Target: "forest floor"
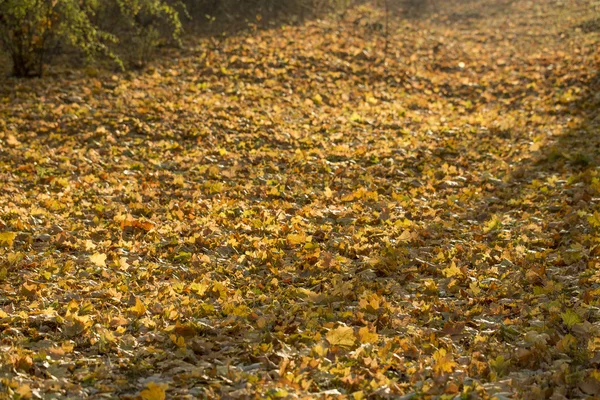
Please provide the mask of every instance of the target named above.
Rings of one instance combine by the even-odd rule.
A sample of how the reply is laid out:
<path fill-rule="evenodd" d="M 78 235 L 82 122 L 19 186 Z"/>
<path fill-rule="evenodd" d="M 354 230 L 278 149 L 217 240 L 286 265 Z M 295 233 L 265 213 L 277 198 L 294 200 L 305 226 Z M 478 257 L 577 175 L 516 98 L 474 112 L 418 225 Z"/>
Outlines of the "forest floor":
<path fill-rule="evenodd" d="M 390 18 L 386 55 L 384 11 L 364 5 L 320 20 L 187 43 L 183 50 L 167 50 L 144 71 L 122 74 L 91 68 L 67 71 L 52 68 L 46 78 L 29 80 L 4 79 L 0 87 L 0 393 L 11 398 L 316 398 L 511 398 L 581 398 L 600 392 L 600 4 L 590 0 L 539 1 L 461 0 Z"/>

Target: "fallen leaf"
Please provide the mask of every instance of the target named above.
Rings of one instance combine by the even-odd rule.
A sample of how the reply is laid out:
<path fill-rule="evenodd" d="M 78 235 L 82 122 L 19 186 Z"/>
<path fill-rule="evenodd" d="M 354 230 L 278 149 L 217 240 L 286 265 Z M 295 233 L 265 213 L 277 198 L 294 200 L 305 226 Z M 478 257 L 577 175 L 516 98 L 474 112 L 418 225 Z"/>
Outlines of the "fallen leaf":
<path fill-rule="evenodd" d="M 16 391 L 22 399 L 28 399 L 32 398 L 33 394 L 30 385 L 26 384 L 22 384 L 24 385 L 20 385 Z"/>
<path fill-rule="evenodd" d="M 146 307 L 142 301 L 138 298 L 136 296 L 135 301 L 135 305 L 129 308 L 129 309 L 132 313 L 138 317 L 144 316 L 147 310 Z"/>
<path fill-rule="evenodd" d="M 457 276 L 462 275 L 462 271 L 456 265 L 454 261 L 452 261 L 450 265 L 446 268 L 442 270 L 442 274 L 443 273 L 445 277 L 449 278 Z"/>
<path fill-rule="evenodd" d="M 0 244 L 4 244 L 8 246 L 8 247 L 12 246 L 13 242 L 17 235 L 15 232 L 4 232 L 0 233 Z"/>
<path fill-rule="evenodd" d="M 363 327 L 359 329 L 359 335 L 360 343 L 364 344 L 371 343 L 376 343 L 378 339 L 378 335 L 376 332 L 372 331 L 367 327 Z"/>
<path fill-rule="evenodd" d="M 438 375 L 441 375 L 445 373 L 452 373 L 457 364 L 454 360 L 452 354 L 448 353 L 446 349 L 441 348 L 436 351 L 433 355 L 434 364 L 433 367 L 434 372 Z"/>
<path fill-rule="evenodd" d="M 142 390 L 140 393 L 141 398 L 145 400 L 166 400 L 166 391 L 168 387 L 168 384 L 161 384 L 153 382 L 149 382 L 146 389 Z"/>
<path fill-rule="evenodd" d="M 100 267 L 106 267 L 106 263 L 107 255 L 105 254 L 100 253 L 96 253 L 89 257 L 91 262 Z"/>
<path fill-rule="evenodd" d="M 356 339 L 355 337 L 353 328 L 344 326 L 340 326 L 327 332 L 326 337 L 327 341 L 332 345 L 344 347 L 352 347 L 355 343 Z"/>
<path fill-rule="evenodd" d="M 288 243 L 292 245 L 303 244 L 309 240 L 305 234 L 289 234 L 288 233 L 287 238 Z"/>

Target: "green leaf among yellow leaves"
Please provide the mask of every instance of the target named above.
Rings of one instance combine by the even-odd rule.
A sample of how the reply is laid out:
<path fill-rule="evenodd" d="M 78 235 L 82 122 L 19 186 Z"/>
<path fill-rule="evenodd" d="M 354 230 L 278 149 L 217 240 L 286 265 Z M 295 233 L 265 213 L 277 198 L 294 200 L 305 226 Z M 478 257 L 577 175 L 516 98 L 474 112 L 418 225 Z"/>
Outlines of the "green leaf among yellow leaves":
<path fill-rule="evenodd" d="M 571 329 L 574 325 L 581 323 L 581 317 L 574 311 L 570 309 L 566 310 L 561 316 L 563 322 L 567 328 Z"/>

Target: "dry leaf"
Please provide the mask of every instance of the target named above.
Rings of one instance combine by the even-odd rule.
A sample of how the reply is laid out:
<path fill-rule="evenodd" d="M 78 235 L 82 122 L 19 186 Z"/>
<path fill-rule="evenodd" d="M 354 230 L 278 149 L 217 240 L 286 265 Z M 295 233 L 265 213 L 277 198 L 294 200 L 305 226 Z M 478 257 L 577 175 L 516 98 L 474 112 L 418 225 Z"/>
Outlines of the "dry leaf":
<path fill-rule="evenodd" d="M 8 247 L 12 246 L 13 242 L 17 235 L 15 232 L 4 232 L 0 233 L 0 244 L 4 244 L 8 246 Z"/>
<path fill-rule="evenodd" d="M 363 327 L 359 329 L 359 333 L 360 343 L 364 344 L 371 343 L 376 343 L 378 339 L 378 335 L 376 332 L 372 331 L 367 327 Z"/>
<path fill-rule="evenodd" d="M 153 382 L 149 382 L 146 389 L 142 390 L 140 393 L 141 398 L 145 400 L 166 400 L 166 391 L 169 385 L 165 384 L 161 384 Z"/>
<path fill-rule="evenodd" d="M 434 372 L 438 375 L 445 373 L 452 373 L 457 364 L 454 360 L 452 354 L 448 353 L 446 349 L 441 348 L 436 351 L 433 355 L 434 364 L 433 367 Z"/>
<path fill-rule="evenodd" d="M 105 254 L 100 253 L 96 253 L 89 257 L 90 261 L 99 267 L 106 267 L 106 263 L 107 255 Z"/>
<path fill-rule="evenodd" d="M 352 347 L 355 343 L 356 339 L 355 337 L 353 328 L 344 326 L 340 326 L 327 332 L 326 337 L 327 341 L 332 345 L 344 347 Z"/>
<path fill-rule="evenodd" d="M 131 312 L 138 317 L 145 315 L 146 311 L 146 307 L 142 301 L 138 298 L 136 296 L 135 301 L 135 305 L 129 308 L 130 313 Z"/>

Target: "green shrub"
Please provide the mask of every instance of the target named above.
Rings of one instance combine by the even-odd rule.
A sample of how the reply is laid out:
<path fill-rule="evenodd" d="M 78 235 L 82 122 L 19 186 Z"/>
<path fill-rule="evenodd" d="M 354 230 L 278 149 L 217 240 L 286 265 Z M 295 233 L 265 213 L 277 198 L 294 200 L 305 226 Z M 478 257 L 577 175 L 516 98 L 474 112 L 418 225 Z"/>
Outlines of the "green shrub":
<path fill-rule="evenodd" d="M 96 28 L 89 20 L 98 2 L 94 1 L 62 0 L 0 0 L 0 44 L 12 59 L 14 76 L 23 77 L 41 76 L 45 64 L 58 46 L 62 43 L 67 42 L 87 55 L 92 56 L 99 53 L 110 54 L 107 44 L 116 40 L 113 36 Z"/>
<path fill-rule="evenodd" d="M 180 13 L 187 13 L 184 5 L 180 1 L 158 0 L 111 0 L 104 2 L 103 6 L 99 11 L 98 26 L 103 30 L 110 32 L 120 39 L 117 52 L 124 59 L 134 66 L 144 65 L 148 62 L 153 49 L 169 42 L 179 44 L 179 39 L 182 32 Z"/>
<path fill-rule="evenodd" d="M 179 13 L 171 3 L 164 0 L 0 0 L 0 45 L 12 59 L 14 75 L 20 77 L 34 77 L 42 75 L 44 66 L 59 47 L 69 46 L 91 58 L 100 55 L 107 56 L 123 67 L 119 57 L 115 55 L 114 50 L 119 42 L 130 43 L 138 52 L 143 61 L 146 61 L 150 48 L 158 43 L 158 39 L 165 37 L 177 40 L 181 32 Z"/>
<path fill-rule="evenodd" d="M 123 60 L 134 66 L 141 66 L 148 62 L 154 48 L 166 44 L 178 44 L 182 29 L 181 15 L 194 16 L 196 25 L 217 20 L 227 23 L 247 20 L 255 22 L 263 17 L 267 20 L 281 17 L 299 20 L 306 16 L 347 6 L 351 0 L 128 0 L 0 0 L 0 50 L 5 51 L 12 60 L 13 74 L 19 77 L 37 77 L 42 75 L 44 66 L 52 56 L 66 49 L 68 54 L 72 54 L 72 50 L 89 58 L 101 55 L 111 58 L 119 67 L 124 68 Z"/>

